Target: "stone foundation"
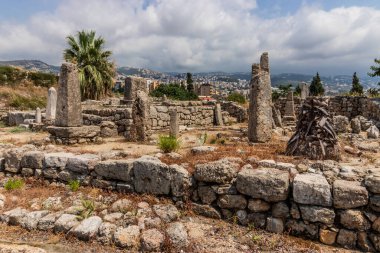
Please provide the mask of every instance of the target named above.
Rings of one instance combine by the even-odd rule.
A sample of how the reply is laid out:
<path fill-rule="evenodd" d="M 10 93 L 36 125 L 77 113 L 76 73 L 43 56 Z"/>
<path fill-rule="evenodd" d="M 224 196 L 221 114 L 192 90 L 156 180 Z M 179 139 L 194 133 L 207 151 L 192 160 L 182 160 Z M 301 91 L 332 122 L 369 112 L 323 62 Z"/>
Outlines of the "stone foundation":
<path fill-rule="evenodd" d="M 29 144 L 28 148 L 15 148 L 4 150 L 1 169 L 7 175 L 21 174 L 25 176 L 34 176 L 53 181 L 67 182 L 74 179 L 80 180 L 82 185 L 90 185 L 94 187 L 143 194 L 150 194 L 170 197 L 177 201 L 189 201 L 193 211 L 204 216 L 229 220 L 234 219 L 241 224 L 262 228 L 274 233 L 286 232 L 296 236 L 300 236 L 319 241 L 325 244 L 374 252 L 380 250 L 379 226 L 380 222 L 380 181 L 379 170 L 373 167 L 354 167 L 330 161 L 321 162 L 319 161 L 298 165 L 267 160 L 258 161 L 256 170 L 249 164 L 242 166 L 237 163 L 244 164 L 239 158 L 224 159 L 195 165 L 193 174 L 180 165 L 167 165 L 155 157 L 145 156 L 135 159 L 101 161 L 100 157 L 92 154 L 46 153 L 30 149 Z"/>
<path fill-rule="evenodd" d="M 99 142 L 101 140 L 100 135 L 100 126 L 91 126 L 69 127 L 64 127 L 50 126 L 45 129 L 50 133 L 50 136 L 51 141 L 57 144 L 63 144 L 67 145 L 81 143 Z"/>

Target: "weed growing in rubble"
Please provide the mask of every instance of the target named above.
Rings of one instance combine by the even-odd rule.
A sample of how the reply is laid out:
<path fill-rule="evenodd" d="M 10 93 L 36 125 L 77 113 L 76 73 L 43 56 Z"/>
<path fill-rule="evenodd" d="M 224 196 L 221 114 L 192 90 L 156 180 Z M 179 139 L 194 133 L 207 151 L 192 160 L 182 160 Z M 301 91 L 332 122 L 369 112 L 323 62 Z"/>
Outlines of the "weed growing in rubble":
<path fill-rule="evenodd" d="M 24 181 L 21 179 L 10 179 L 4 184 L 4 188 L 9 191 L 10 190 L 14 190 L 22 188 L 24 185 Z"/>
<path fill-rule="evenodd" d="M 85 219 L 91 216 L 95 210 L 95 202 L 91 200 L 85 199 L 82 200 L 82 205 L 84 208 L 84 209 L 80 214 L 80 218 Z"/>
<path fill-rule="evenodd" d="M 165 153 L 168 153 L 173 152 L 179 149 L 180 147 L 180 143 L 178 139 L 176 137 L 172 136 L 160 136 L 159 139 L 158 143 L 158 147 Z"/>
<path fill-rule="evenodd" d="M 68 185 L 71 191 L 75 192 L 79 189 L 80 185 L 80 181 L 78 180 L 70 180 L 68 183 Z"/>

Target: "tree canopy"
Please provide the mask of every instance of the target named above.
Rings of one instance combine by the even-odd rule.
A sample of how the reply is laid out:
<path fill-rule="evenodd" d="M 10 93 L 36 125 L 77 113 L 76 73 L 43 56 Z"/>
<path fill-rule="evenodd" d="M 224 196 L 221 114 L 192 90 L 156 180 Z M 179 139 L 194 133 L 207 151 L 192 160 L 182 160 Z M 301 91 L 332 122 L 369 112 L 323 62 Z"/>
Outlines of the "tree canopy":
<path fill-rule="evenodd" d="M 227 100 L 230 101 L 236 102 L 241 104 L 245 104 L 246 102 L 246 98 L 241 94 L 237 92 L 233 92 L 228 95 Z"/>
<path fill-rule="evenodd" d="M 324 94 L 325 90 L 322 83 L 318 71 L 315 77 L 314 75 L 312 82 L 311 82 L 309 90 L 310 90 L 310 95 L 313 96 L 322 96 Z"/>
<path fill-rule="evenodd" d="M 196 100 L 199 98 L 198 97 L 195 93 L 191 92 L 184 88 L 179 84 L 175 84 L 171 83 L 173 84 L 161 84 L 154 90 L 150 93 L 151 96 L 156 97 L 162 97 L 165 95 L 169 98 L 176 100 Z"/>
<path fill-rule="evenodd" d="M 350 93 L 355 94 L 362 95 L 363 93 L 363 87 L 360 83 L 359 78 L 357 76 L 356 71 L 353 75 L 352 83 L 352 87 Z"/>
<path fill-rule="evenodd" d="M 367 74 L 372 77 L 376 77 L 376 76 L 380 77 L 380 59 L 375 58 L 374 60 L 375 64 L 376 65 L 370 66 L 370 69 L 373 71 Z M 377 84 L 380 85 L 380 82 Z"/>
<path fill-rule="evenodd" d="M 190 92 L 194 93 L 194 87 L 192 78 L 192 74 L 191 73 L 187 73 L 186 77 L 187 76 L 186 84 L 187 82 L 187 88 L 188 92 Z"/>
<path fill-rule="evenodd" d="M 83 30 L 78 32 L 75 37 L 71 35 L 67 37 L 68 48 L 64 50 L 64 59 L 69 62 L 77 64 L 79 72 L 79 78 L 81 86 L 81 90 L 82 100 L 89 99 L 100 99 L 108 94 L 112 89 L 114 83 L 115 69 L 114 65 L 110 60 L 112 52 L 104 49 L 105 41 L 101 36 L 97 37 L 95 31 L 85 31 Z"/>

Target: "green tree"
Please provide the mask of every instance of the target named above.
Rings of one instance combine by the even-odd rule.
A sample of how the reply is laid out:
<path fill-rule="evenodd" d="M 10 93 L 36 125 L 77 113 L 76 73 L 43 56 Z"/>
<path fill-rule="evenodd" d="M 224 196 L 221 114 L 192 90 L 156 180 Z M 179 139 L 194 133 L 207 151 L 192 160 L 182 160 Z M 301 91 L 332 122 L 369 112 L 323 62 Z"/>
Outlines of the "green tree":
<path fill-rule="evenodd" d="M 362 95 L 363 93 L 363 87 L 360 83 L 359 78 L 357 76 L 356 71 L 353 75 L 352 82 L 352 88 L 350 92 L 350 93 L 355 94 L 357 94 Z"/>
<path fill-rule="evenodd" d="M 371 66 L 370 68 L 373 72 L 372 73 L 368 73 L 368 75 L 372 77 L 376 77 L 376 76 L 380 77 L 380 59 L 375 58 L 374 60 L 375 64 L 375 65 Z M 377 84 L 380 85 L 380 82 Z M 377 65 L 376 67 L 376 63 Z"/>
<path fill-rule="evenodd" d="M 96 37 L 95 31 L 82 31 L 77 32 L 76 37 L 70 35 L 66 38 L 69 46 L 64 52 L 64 59 L 69 62 L 77 64 L 79 72 L 79 77 L 81 88 L 82 100 L 89 99 L 99 99 L 109 94 L 113 87 L 115 72 L 114 64 L 109 60 L 112 52 L 104 49 L 105 40 L 101 36 Z"/>
<path fill-rule="evenodd" d="M 175 84 L 171 83 L 173 84 L 161 84 L 154 90 L 150 93 L 151 96 L 156 97 L 162 97 L 165 95 L 169 98 L 176 100 L 197 100 L 198 96 L 192 92 L 188 92 L 187 90 L 182 88 L 183 87 L 179 84 Z"/>
<path fill-rule="evenodd" d="M 233 92 L 228 95 L 227 100 L 230 101 L 236 102 L 241 104 L 245 104 L 246 102 L 246 101 L 245 97 L 241 94 L 236 92 Z"/>
<path fill-rule="evenodd" d="M 186 74 L 187 78 L 186 82 L 187 84 L 187 88 L 188 92 L 194 93 L 194 87 L 192 78 L 192 74 L 190 73 L 188 73 Z"/>
<path fill-rule="evenodd" d="M 302 93 L 300 85 L 297 85 L 294 91 L 294 96 L 301 96 L 301 91 Z"/>
<path fill-rule="evenodd" d="M 319 96 L 323 95 L 325 91 L 322 83 L 318 71 L 316 75 L 317 76 L 314 76 L 312 81 L 310 85 L 310 95 L 313 96 Z"/>

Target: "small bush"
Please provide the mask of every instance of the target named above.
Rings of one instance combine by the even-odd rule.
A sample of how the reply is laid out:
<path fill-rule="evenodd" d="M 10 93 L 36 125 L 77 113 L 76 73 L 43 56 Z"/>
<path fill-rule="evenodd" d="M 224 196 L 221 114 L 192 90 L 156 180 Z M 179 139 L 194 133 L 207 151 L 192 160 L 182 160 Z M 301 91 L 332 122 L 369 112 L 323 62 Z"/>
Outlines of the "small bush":
<path fill-rule="evenodd" d="M 75 192 L 79 189 L 80 185 L 80 181 L 78 180 L 70 180 L 68 183 L 68 185 L 71 191 Z"/>
<path fill-rule="evenodd" d="M 160 136 L 159 138 L 158 145 L 161 150 L 165 153 L 169 153 L 178 150 L 180 146 L 180 143 L 178 139 L 173 136 Z"/>
<path fill-rule="evenodd" d="M 234 92 L 230 94 L 229 94 L 227 98 L 228 101 L 236 102 L 240 104 L 245 104 L 246 102 L 246 100 L 244 96 L 239 93 L 235 92 Z"/>
<path fill-rule="evenodd" d="M 4 184 L 4 188 L 9 191 L 9 190 L 13 190 L 22 188 L 24 185 L 24 183 L 22 179 L 10 179 Z"/>

